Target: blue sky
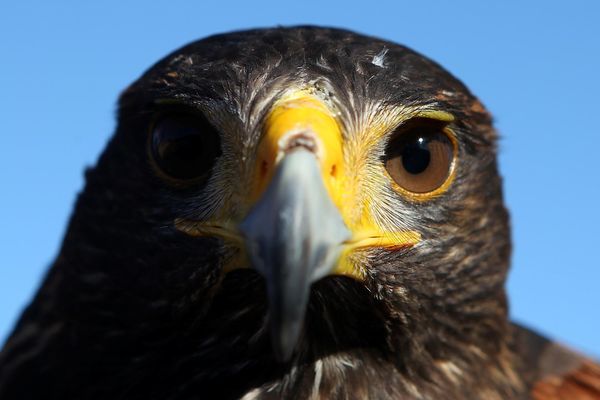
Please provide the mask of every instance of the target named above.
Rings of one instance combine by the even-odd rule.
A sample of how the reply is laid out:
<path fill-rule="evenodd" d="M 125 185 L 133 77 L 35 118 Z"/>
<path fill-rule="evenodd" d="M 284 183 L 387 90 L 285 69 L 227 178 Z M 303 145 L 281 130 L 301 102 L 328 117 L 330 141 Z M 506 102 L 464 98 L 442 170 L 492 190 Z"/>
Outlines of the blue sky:
<path fill-rule="evenodd" d="M 600 220 L 598 201 L 600 194 L 600 129 L 597 119 L 600 107 L 600 1 L 549 2 L 415 1 L 313 1 L 291 2 L 259 1 L 211 3 L 196 1 L 147 2 L 138 0 L 93 2 L 47 1 L 5 2 L 0 8 L 0 134 L 3 152 L 0 158 L 0 219 L 3 223 L 0 232 L 0 343 L 35 290 L 46 269 L 57 253 L 75 197 L 83 184 L 83 168 L 93 165 L 114 128 L 114 111 L 117 94 L 154 62 L 181 45 L 210 34 L 249 27 L 302 24 L 338 26 L 400 42 L 436 60 L 464 81 L 492 112 L 502 137 L 500 163 L 505 185 L 505 197 L 512 214 L 514 249 L 512 270 L 508 284 L 512 317 L 577 348 L 600 357 L 600 263 L 598 255 Z"/>

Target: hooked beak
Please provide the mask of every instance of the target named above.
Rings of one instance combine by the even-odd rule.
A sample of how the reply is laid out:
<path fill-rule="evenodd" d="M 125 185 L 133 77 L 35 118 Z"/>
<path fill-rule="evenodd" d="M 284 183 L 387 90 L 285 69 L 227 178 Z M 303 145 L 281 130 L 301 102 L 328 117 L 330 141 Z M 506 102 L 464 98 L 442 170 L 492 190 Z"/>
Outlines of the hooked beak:
<path fill-rule="evenodd" d="M 270 309 L 270 323 L 272 339 L 276 356 L 283 361 L 289 359 L 301 330 L 311 284 L 330 273 L 337 263 L 341 252 L 341 244 L 352 236 L 329 197 L 320 177 L 319 167 L 314 154 L 303 148 L 298 148 L 285 156 L 279 164 L 272 181 L 263 196 L 240 226 L 247 242 L 247 249 L 253 265 L 266 279 Z"/>
<path fill-rule="evenodd" d="M 330 111 L 321 101 L 306 93 L 301 92 L 280 100 L 272 109 L 266 121 L 264 133 L 258 148 L 251 201 L 254 207 L 236 229 L 240 234 L 231 234 L 231 228 L 223 228 L 223 224 L 212 224 L 184 221 L 176 224 L 180 230 L 193 235 L 214 235 L 229 239 L 233 237 L 243 241 L 252 266 L 265 278 L 269 303 L 269 320 L 273 347 L 276 357 L 281 361 L 289 361 L 301 333 L 312 283 L 330 274 L 348 275 L 361 280 L 364 272 L 347 260 L 349 252 L 358 248 L 373 247 L 403 247 L 415 245 L 421 239 L 417 232 L 381 233 L 371 226 L 349 226 L 342 213 L 345 184 L 341 133 L 337 122 Z"/>
<path fill-rule="evenodd" d="M 337 123 L 322 103 L 312 97 L 301 96 L 281 101 L 274 107 L 265 124 L 265 133 L 259 146 L 257 162 L 264 176 L 271 173 L 273 177 L 257 176 L 258 192 L 265 183 L 269 182 L 257 203 L 240 226 L 253 267 L 263 275 L 267 284 L 269 303 L 271 336 L 276 356 L 283 361 L 290 358 L 301 331 L 312 283 L 329 274 L 335 267 L 340 256 L 343 243 L 351 238 L 351 233 L 346 226 L 332 198 L 336 196 L 335 189 L 341 185 L 337 180 L 339 169 L 342 165 L 341 136 Z"/>

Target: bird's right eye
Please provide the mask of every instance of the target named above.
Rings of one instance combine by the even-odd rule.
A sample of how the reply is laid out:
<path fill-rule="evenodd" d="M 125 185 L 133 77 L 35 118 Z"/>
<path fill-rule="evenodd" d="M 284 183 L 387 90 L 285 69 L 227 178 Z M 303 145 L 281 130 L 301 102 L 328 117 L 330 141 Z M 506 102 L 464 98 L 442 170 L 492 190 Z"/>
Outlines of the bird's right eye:
<path fill-rule="evenodd" d="M 186 181 L 207 179 L 216 160 L 221 154 L 221 147 L 219 134 L 216 130 L 204 117 L 193 114 L 178 113 L 163 116 L 153 125 L 150 140 L 150 154 L 154 164 L 162 174 L 177 181 Z"/>

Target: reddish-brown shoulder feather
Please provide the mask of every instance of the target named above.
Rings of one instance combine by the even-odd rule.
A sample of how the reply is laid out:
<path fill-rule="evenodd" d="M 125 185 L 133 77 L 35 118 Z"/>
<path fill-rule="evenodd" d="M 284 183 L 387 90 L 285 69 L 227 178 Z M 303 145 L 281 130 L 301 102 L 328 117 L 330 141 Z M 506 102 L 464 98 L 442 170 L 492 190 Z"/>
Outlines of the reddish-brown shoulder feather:
<path fill-rule="evenodd" d="M 531 330 L 517 324 L 513 324 L 513 340 L 514 350 L 520 359 L 522 370 L 522 376 L 530 389 L 530 398 L 536 400 L 600 400 L 600 365 L 587 357 L 560 344 L 542 336 Z"/>
<path fill-rule="evenodd" d="M 534 384 L 531 395 L 533 399 L 538 400 L 600 400 L 600 365 L 585 359 L 579 367 L 569 372 L 559 375 L 553 375 L 545 377 Z"/>

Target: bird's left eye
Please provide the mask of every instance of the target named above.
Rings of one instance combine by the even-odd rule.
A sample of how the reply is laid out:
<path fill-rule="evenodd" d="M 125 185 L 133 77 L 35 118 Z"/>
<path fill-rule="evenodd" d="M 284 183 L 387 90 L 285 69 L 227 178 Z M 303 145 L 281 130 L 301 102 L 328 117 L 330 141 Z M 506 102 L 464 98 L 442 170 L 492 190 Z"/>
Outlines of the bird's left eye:
<path fill-rule="evenodd" d="M 217 157 L 221 155 L 220 137 L 217 131 L 202 116 L 183 114 L 170 114 L 159 119 L 152 129 L 150 141 L 150 153 L 156 167 L 167 177 L 180 181 L 186 181 L 207 178 Z"/>
<path fill-rule="evenodd" d="M 455 145 L 438 120 L 416 119 L 402 126 L 394 133 L 387 146 L 384 158 L 385 167 L 391 177 L 400 188 L 409 193 L 419 195 L 431 193 L 442 187 L 449 179 L 453 165 L 455 153 Z"/>

